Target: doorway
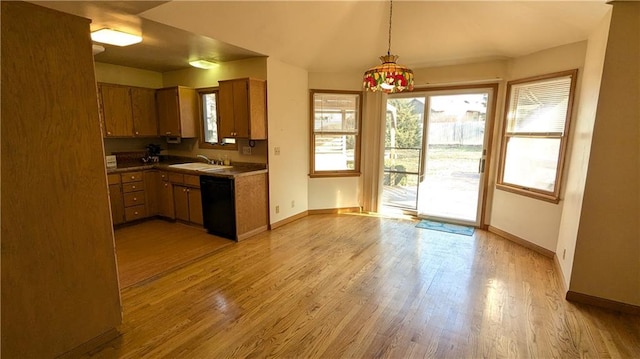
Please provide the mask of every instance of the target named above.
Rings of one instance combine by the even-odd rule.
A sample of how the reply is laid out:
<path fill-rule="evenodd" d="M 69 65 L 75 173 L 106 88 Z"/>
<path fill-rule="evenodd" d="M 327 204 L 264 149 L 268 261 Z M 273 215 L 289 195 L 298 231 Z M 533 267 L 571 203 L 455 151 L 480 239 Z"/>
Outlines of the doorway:
<path fill-rule="evenodd" d="M 382 201 L 384 207 L 402 210 L 422 218 L 438 219 L 450 222 L 479 226 L 482 220 L 482 211 L 486 186 L 485 172 L 493 111 L 494 86 L 431 90 L 404 94 L 390 94 L 387 99 L 387 104 Z"/>

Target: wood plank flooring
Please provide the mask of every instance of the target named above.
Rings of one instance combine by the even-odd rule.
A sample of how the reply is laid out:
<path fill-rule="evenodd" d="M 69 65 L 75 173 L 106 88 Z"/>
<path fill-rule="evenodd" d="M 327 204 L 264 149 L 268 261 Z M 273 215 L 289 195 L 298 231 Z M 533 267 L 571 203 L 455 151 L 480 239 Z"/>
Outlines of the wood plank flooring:
<path fill-rule="evenodd" d="M 234 243 L 233 241 L 207 234 L 205 230 L 179 223 L 172 223 L 161 220 L 150 220 L 136 225 L 124 227 L 115 230 L 116 249 L 120 287 L 122 289 L 151 280 L 168 272 L 173 271 L 191 262 L 216 251 L 223 247 Z"/>
<path fill-rule="evenodd" d="M 416 221 L 387 219 L 363 215 L 343 214 L 339 215 L 312 215 L 239 243 L 235 243 L 195 262 L 148 283 L 122 290 L 124 321 L 119 338 L 92 353 L 94 358 L 227 358 L 272 357 L 295 358 L 561 358 L 640 358 L 640 319 L 636 316 L 620 314 L 564 301 L 553 260 L 487 232 L 477 229 L 472 237 L 415 228 Z"/>

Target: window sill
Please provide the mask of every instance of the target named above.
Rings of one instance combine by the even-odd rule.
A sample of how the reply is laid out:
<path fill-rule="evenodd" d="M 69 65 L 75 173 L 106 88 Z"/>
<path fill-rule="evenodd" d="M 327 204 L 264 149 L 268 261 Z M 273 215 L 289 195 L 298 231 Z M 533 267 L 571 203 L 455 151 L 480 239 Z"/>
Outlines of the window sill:
<path fill-rule="evenodd" d="M 311 178 L 324 178 L 343 177 L 357 177 L 361 176 L 361 172 L 329 172 L 323 173 L 325 172 L 321 173 L 313 173 L 309 174 L 310 179 Z"/>
<path fill-rule="evenodd" d="M 552 194 L 548 194 L 536 192 L 519 187 L 515 187 L 507 185 L 501 184 L 496 184 L 496 189 L 517 194 L 528 197 L 548 202 L 558 204 L 560 200 L 560 198 Z"/>

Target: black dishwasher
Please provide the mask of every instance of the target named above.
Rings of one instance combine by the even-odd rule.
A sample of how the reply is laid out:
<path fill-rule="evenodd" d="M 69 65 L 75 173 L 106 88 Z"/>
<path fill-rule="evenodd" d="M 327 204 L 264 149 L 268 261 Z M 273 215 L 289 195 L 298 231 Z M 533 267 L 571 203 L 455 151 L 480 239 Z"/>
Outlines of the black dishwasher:
<path fill-rule="evenodd" d="M 234 197 L 234 179 L 231 178 L 208 176 L 201 175 L 200 177 L 203 217 L 204 226 L 210 234 L 215 235 L 234 240 L 236 240 L 235 204 Z"/>

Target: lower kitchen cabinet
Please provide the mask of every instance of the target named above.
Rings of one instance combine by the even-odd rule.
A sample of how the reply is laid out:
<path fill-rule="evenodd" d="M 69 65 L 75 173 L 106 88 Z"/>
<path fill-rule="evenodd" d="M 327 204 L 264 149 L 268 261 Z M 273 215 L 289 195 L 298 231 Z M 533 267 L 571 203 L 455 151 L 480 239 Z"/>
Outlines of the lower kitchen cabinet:
<path fill-rule="evenodd" d="M 170 180 L 173 184 L 173 199 L 175 215 L 175 219 L 199 225 L 203 225 L 202 204 L 199 176 L 195 175 L 187 175 L 176 173 L 170 173 L 169 176 Z"/>
<path fill-rule="evenodd" d="M 235 182 L 235 208 L 237 232 L 237 240 L 245 239 L 268 229 L 269 222 L 268 207 L 268 177 L 266 173 L 253 175 L 236 177 Z"/>
<path fill-rule="evenodd" d="M 147 200 L 146 200 L 148 216 L 159 216 L 171 219 L 175 219 L 174 209 L 173 186 L 168 179 L 168 173 L 164 171 L 152 170 L 144 172 L 145 191 L 147 195 Z"/>
<path fill-rule="evenodd" d="M 176 185 L 175 184 L 174 189 L 175 219 L 176 219 L 201 225 L 203 224 L 202 217 L 202 202 L 200 189 Z"/>
<path fill-rule="evenodd" d="M 125 219 L 124 202 L 122 194 L 122 189 L 120 175 L 118 174 L 108 174 L 109 193 L 110 205 L 111 207 L 112 221 L 114 225 L 124 223 Z"/>
<path fill-rule="evenodd" d="M 174 196 L 174 189 L 172 184 L 168 180 L 162 180 L 163 175 L 167 177 L 166 173 L 162 172 L 160 175 L 161 181 L 158 191 L 158 215 L 167 218 L 171 219 L 175 219 Z"/>
<path fill-rule="evenodd" d="M 111 205 L 112 219 L 113 225 L 116 225 L 141 219 L 148 217 L 148 213 L 146 203 L 145 182 L 143 180 L 143 173 L 139 171 L 133 172 L 126 172 L 119 174 L 108 174 L 109 190 L 109 196 Z"/>

